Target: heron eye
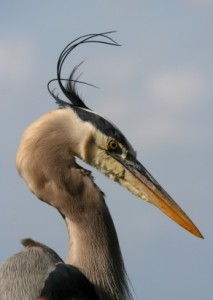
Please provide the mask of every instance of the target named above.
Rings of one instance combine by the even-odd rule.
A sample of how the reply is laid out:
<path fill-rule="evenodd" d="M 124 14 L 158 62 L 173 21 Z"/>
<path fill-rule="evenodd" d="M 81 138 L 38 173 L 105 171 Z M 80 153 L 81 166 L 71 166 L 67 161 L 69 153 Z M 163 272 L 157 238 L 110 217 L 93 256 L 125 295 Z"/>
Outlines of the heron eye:
<path fill-rule="evenodd" d="M 117 141 L 116 140 L 112 140 L 110 141 L 109 141 L 108 145 L 108 149 L 111 150 L 116 150 L 119 146 Z"/>

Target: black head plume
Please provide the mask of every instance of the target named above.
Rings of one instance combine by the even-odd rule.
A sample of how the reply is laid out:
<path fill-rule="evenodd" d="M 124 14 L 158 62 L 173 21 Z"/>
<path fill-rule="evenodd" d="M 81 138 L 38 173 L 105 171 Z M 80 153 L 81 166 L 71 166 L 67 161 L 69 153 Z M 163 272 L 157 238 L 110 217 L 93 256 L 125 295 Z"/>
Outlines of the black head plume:
<path fill-rule="evenodd" d="M 90 43 L 99 43 L 103 44 L 117 46 L 121 46 L 111 38 L 112 37 L 107 36 L 115 31 L 110 31 L 112 32 L 108 32 L 96 34 L 90 34 L 82 36 L 74 40 L 65 47 L 61 53 L 58 60 L 57 65 L 57 79 L 53 79 L 48 82 L 47 86 L 48 90 L 52 96 L 56 101 L 57 104 L 61 107 L 69 106 L 73 107 L 77 107 L 89 109 L 80 97 L 77 91 L 76 86 L 77 83 L 85 84 L 91 86 L 95 87 L 94 85 L 78 80 L 81 74 L 76 77 L 76 72 L 83 62 L 80 63 L 74 67 L 68 79 L 61 78 L 61 73 L 64 62 L 67 57 L 75 48 L 81 44 Z M 67 102 L 59 98 L 59 96 L 55 94 L 54 90 L 50 90 L 50 85 L 53 81 L 57 81 L 59 85 L 61 90 L 66 97 L 70 102 Z M 63 84 L 64 81 L 67 84 Z"/>

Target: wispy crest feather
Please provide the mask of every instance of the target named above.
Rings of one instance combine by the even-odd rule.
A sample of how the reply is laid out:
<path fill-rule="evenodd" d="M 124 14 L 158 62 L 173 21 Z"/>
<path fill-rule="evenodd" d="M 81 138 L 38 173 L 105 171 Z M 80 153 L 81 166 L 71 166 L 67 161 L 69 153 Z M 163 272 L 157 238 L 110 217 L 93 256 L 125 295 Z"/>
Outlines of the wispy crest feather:
<path fill-rule="evenodd" d="M 83 61 L 74 67 L 68 79 L 61 78 L 62 69 L 64 62 L 67 57 L 75 48 L 81 44 L 90 43 L 96 43 L 109 45 L 116 46 L 121 46 L 108 35 L 116 31 L 107 32 L 101 33 L 84 35 L 76 39 L 71 42 L 64 48 L 59 57 L 57 64 L 57 78 L 49 81 L 47 85 L 48 90 L 51 95 L 56 101 L 59 107 L 64 107 L 68 106 L 73 107 L 77 107 L 89 109 L 79 95 L 77 91 L 76 84 L 79 83 L 84 84 L 95 87 L 94 85 L 78 80 L 81 74 L 76 77 L 76 72 L 81 65 L 82 65 Z M 59 98 L 58 94 L 55 94 L 55 89 L 51 90 L 50 85 L 53 81 L 57 81 L 61 90 L 66 97 L 69 101 L 69 103 Z M 64 81 L 67 84 L 63 84 Z"/>

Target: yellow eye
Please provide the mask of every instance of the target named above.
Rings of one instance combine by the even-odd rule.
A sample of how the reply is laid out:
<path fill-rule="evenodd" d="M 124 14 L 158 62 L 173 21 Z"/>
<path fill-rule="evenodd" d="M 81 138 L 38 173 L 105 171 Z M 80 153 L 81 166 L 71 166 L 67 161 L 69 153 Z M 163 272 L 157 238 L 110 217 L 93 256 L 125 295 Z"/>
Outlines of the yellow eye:
<path fill-rule="evenodd" d="M 112 140 L 110 141 L 109 141 L 108 145 L 108 149 L 111 150 L 116 150 L 118 147 L 118 142 L 116 140 Z"/>

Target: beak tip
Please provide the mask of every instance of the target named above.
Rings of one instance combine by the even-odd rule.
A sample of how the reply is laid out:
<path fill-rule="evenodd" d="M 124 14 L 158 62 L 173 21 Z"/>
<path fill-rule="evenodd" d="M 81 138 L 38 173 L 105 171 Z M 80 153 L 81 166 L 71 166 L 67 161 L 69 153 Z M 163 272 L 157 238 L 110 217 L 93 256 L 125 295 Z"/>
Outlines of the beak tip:
<path fill-rule="evenodd" d="M 193 230 L 192 234 L 193 234 L 199 238 L 204 239 L 204 237 L 200 231 L 196 228 L 197 230 L 194 232 Z"/>

